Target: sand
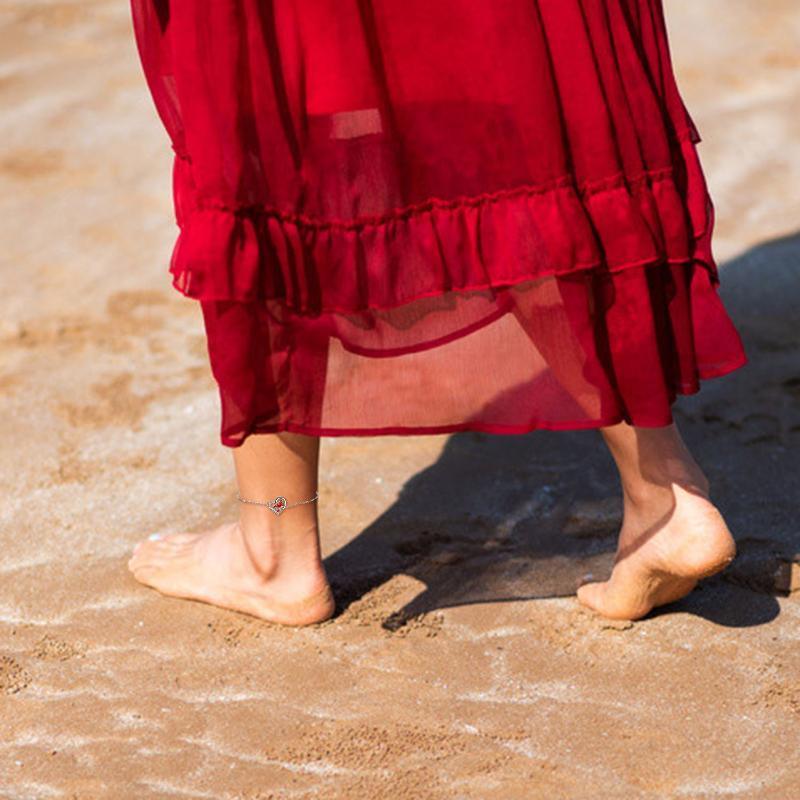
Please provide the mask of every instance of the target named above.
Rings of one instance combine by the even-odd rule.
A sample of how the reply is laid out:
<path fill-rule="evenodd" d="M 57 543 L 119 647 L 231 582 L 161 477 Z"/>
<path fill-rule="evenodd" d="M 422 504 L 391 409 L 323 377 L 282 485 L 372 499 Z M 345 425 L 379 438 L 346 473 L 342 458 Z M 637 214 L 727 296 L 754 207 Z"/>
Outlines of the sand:
<path fill-rule="evenodd" d="M 800 15 L 794 0 L 670 0 L 667 6 L 679 83 L 704 138 L 701 150 L 717 208 L 724 297 L 743 334 L 752 364 L 679 402 L 675 416 L 708 474 L 741 548 L 727 572 L 703 582 L 688 598 L 633 624 L 604 621 L 579 607 L 573 594 L 578 575 L 610 569 L 619 512 L 616 481 L 596 432 L 328 439 L 323 442 L 320 509 L 326 565 L 339 602 L 335 618 L 314 628 L 287 629 L 197 603 L 163 598 L 133 581 L 124 566 L 134 542 L 154 531 L 196 530 L 237 513 L 230 452 L 218 445 L 218 404 L 206 360 L 199 308 L 169 287 L 166 264 L 174 237 L 169 168 L 172 154 L 147 94 L 134 49 L 127 3 L 108 0 L 5 0 L 0 6 L 0 418 L 0 795 L 4 798 L 174 798 L 479 799 L 795 798 L 800 791 L 800 532 L 797 515 L 800 438 L 800 196 L 800 55 Z"/>

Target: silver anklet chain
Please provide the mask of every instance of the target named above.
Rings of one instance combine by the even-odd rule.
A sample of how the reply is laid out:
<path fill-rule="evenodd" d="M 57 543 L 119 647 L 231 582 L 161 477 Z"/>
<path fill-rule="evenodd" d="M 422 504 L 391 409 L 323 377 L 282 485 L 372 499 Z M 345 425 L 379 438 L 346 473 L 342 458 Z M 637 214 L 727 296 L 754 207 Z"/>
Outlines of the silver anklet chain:
<path fill-rule="evenodd" d="M 272 500 L 266 501 L 249 500 L 242 498 L 237 492 L 237 498 L 239 502 L 265 506 L 269 508 L 274 514 L 279 515 L 289 508 L 313 502 L 319 498 L 318 490 L 313 497 L 309 499 L 296 502 L 291 504 L 287 504 L 286 497 L 279 496 Z"/>

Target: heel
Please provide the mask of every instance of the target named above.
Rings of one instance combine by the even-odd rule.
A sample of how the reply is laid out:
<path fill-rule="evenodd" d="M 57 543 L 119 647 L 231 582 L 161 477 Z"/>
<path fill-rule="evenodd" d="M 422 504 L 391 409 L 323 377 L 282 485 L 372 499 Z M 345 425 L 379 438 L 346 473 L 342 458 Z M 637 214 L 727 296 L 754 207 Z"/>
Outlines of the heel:
<path fill-rule="evenodd" d="M 334 596 L 330 585 L 326 584 L 321 590 L 300 600 L 289 602 L 273 600 L 269 605 L 280 614 L 271 621 L 290 626 L 302 626 L 320 623 L 330 619 L 335 612 L 336 605 Z"/>
<path fill-rule="evenodd" d="M 703 570 L 700 574 L 695 577 L 699 580 L 709 577 L 722 571 L 729 566 L 735 558 L 735 555 L 734 555 L 711 566 Z"/>

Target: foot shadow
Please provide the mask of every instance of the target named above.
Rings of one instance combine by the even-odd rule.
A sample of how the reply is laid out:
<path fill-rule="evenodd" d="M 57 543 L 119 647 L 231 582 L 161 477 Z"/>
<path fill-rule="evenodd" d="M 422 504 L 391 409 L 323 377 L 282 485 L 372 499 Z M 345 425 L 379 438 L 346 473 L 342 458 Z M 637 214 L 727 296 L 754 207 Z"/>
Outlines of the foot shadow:
<path fill-rule="evenodd" d="M 388 609 L 381 625 L 395 632 L 416 618 L 434 610 L 468 604 L 574 596 L 579 577 L 587 571 L 604 580 L 611 572 L 621 511 L 616 469 L 597 431 L 537 432 L 515 436 L 467 432 L 451 435 L 437 461 L 408 480 L 395 503 L 350 542 L 324 560 L 337 600 L 337 614 L 402 573 L 424 584 L 425 589 L 401 608 Z M 706 382 L 698 395 L 678 399 L 674 415 L 690 448 L 710 478 L 717 501 L 738 541 L 740 555 L 723 573 L 701 582 L 686 599 L 655 609 L 647 618 L 682 610 L 733 628 L 766 623 L 779 614 L 778 596 L 788 594 L 793 560 L 800 560 L 800 535 L 796 526 L 796 480 L 800 466 L 800 233 L 758 245 L 723 266 L 721 295 L 744 340 L 750 363 L 743 369 L 721 379 Z"/>

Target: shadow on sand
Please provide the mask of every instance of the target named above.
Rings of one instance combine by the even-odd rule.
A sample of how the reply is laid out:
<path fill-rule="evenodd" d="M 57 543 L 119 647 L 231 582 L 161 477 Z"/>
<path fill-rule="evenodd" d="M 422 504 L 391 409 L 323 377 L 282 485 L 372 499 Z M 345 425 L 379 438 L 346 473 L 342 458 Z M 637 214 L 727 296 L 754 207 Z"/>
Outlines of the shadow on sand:
<path fill-rule="evenodd" d="M 449 438 L 439 460 L 406 482 L 396 502 L 348 544 L 329 556 L 324 562 L 341 610 L 398 573 L 413 576 L 427 587 L 417 597 L 382 620 L 384 629 L 397 630 L 420 614 L 457 605 L 571 596 L 585 571 L 604 579 L 611 571 L 620 515 L 618 481 L 614 466 L 597 431 L 555 432 L 542 431 L 523 435 L 460 433 Z M 737 539 L 739 556 L 725 572 L 701 582 L 688 598 L 655 610 L 650 616 L 684 610 L 728 626 L 746 626 L 766 623 L 780 612 L 776 596 L 784 593 L 791 559 L 800 554 L 800 530 L 796 524 L 797 479 L 800 464 L 800 233 L 759 245 L 723 266 L 721 295 L 744 340 L 750 363 L 731 375 L 706 382 L 698 395 L 678 399 L 674 415 L 689 445 L 712 482 L 714 496 Z"/>

